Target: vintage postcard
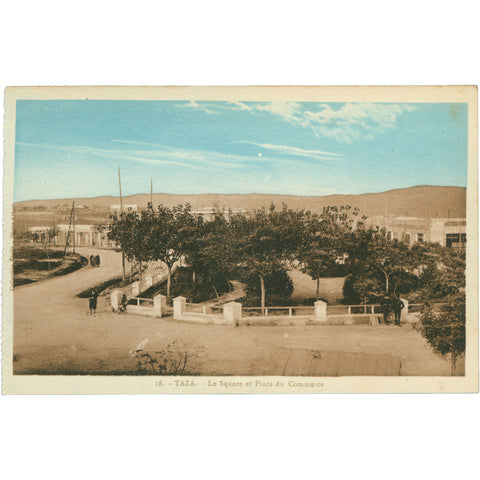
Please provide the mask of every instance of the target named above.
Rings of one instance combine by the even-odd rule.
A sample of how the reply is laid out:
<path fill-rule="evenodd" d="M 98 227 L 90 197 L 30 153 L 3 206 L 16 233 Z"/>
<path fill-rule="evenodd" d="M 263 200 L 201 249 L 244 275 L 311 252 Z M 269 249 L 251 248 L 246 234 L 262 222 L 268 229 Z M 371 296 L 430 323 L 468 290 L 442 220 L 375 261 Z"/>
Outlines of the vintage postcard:
<path fill-rule="evenodd" d="M 5 91 L 5 110 L 2 391 L 7 394 L 170 393 L 271 393 L 478 392 L 478 317 L 477 88 L 471 86 L 423 87 L 11 87 Z"/>

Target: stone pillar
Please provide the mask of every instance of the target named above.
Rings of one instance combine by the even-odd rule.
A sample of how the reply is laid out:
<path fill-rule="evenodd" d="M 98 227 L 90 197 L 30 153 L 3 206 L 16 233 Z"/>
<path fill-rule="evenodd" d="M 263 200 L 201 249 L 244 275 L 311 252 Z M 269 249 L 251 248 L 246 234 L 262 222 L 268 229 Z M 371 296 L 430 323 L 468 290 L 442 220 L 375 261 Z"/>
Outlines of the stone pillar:
<path fill-rule="evenodd" d="M 140 293 L 140 282 L 138 281 L 131 283 L 131 295 L 134 296 L 138 296 Z"/>
<path fill-rule="evenodd" d="M 177 297 L 173 300 L 174 319 L 178 319 L 181 320 L 184 312 L 186 311 L 186 298 L 181 296 Z"/>
<path fill-rule="evenodd" d="M 238 302 L 229 302 L 223 306 L 224 323 L 230 325 L 239 325 L 242 315 L 242 304 Z"/>
<path fill-rule="evenodd" d="M 327 303 L 320 300 L 314 303 L 315 309 L 315 320 L 318 322 L 327 323 L 328 318 L 327 315 Z"/>
<path fill-rule="evenodd" d="M 117 289 L 111 292 L 111 306 L 113 311 L 117 311 L 120 305 L 122 296 L 122 291 Z"/>
<path fill-rule="evenodd" d="M 161 317 L 162 317 L 162 313 L 166 312 L 165 311 L 166 305 L 166 298 L 164 295 L 158 294 L 160 295 L 156 295 L 153 299 L 154 305 L 154 309 L 156 313 L 156 316 Z"/>
<path fill-rule="evenodd" d="M 152 287 L 153 283 L 153 279 L 152 275 L 145 275 L 145 288 L 147 289 L 151 287 Z"/>
<path fill-rule="evenodd" d="M 404 307 L 401 312 L 401 316 L 400 321 L 402 322 L 406 322 L 408 321 L 408 317 L 409 303 L 408 301 L 402 298 L 399 299 L 404 303 Z"/>

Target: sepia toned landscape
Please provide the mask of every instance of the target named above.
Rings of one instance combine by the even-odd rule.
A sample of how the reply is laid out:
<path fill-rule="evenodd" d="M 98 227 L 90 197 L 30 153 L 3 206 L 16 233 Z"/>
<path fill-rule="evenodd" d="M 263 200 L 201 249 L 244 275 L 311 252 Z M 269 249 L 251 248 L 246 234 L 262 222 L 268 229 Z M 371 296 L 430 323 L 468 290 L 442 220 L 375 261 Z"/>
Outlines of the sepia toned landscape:
<path fill-rule="evenodd" d="M 275 377 L 288 377 L 292 389 L 320 385 L 322 378 L 357 377 L 466 377 L 467 153 L 467 104 L 436 104 L 154 101 L 144 103 L 72 100 L 17 101 L 14 200 L 11 213 L 12 225 L 13 336 L 12 367 L 13 376 L 62 376 L 155 377 L 158 386 L 189 387 L 218 385 L 215 376 L 236 387 L 235 378 L 255 377 L 259 388 L 270 388 Z"/>

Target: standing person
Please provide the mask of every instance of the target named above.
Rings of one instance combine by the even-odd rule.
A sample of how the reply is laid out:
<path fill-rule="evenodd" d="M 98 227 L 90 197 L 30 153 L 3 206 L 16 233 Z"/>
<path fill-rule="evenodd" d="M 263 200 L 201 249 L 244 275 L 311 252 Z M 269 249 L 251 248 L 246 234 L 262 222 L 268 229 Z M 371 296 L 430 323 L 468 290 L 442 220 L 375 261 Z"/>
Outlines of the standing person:
<path fill-rule="evenodd" d="M 392 302 L 390 297 L 387 293 L 386 295 L 384 295 L 381 301 L 382 309 L 383 314 L 384 324 L 387 325 L 390 323 L 388 319 L 389 316 L 392 311 Z"/>
<path fill-rule="evenodd" d="M 100 265 L 100 256 L 98 255 L 96 255 L 95 260 L 97 261 L 95 262 L 97 267 L 101 266 Z"/>
<path fill-rule="evenodd" d="M 90 264 L 93 268 L 94 264 L 94 257 L 92 254 L 90 257 Z"/>
<path fill-rule="evenodd" d="M 126 294 L 123 294 L 120 306 L 119 313 L 126 313 L 127 303 L 128 303 L 127 299 Z"/>
<path fill-rule="evenodd" d="M 397 326 L 401 326 L 400 321 L 401 316 L 401 312 L 404 307 L 404 303 L 401 300 L 396 294 L 393 299 L 393 309 L 395 316 L 395 325 Z"/>
<path fill-rule="evenodd" d="M 93 288 L 91 291 L 91 293 L 89 299 L 89 304 L 90 314 L 94 315 L 96 314 L 97 302 L 97 294 Z"/>

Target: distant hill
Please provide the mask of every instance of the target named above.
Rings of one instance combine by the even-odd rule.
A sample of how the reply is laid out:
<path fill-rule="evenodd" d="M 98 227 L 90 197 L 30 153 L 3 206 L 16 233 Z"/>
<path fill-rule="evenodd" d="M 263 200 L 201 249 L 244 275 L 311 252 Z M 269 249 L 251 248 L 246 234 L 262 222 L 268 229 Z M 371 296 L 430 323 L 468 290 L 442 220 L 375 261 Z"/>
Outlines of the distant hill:
<path fill-rule="evenodd" d="M 441 217 L 466 217 L 466 188 L 462 187 L 434 186 L 416 186 L 408 188 L 392 190 L 380 193 L 372 193 L 357 195 L 299 196 L 287 195 L 251 194 L 211 194 L 191 195 L 153 194 L 153 201 L 155 205 L 160 203 L 170 207 L 182 203 L 190 203 L 193 209 L 204 207 L 218 206 L 222 208 L 238 208 L 248 210 L 270 205 L 272 203 L 278 206 L 285 202 L 290 208 L 299 209 L 305 209 L 317 212 L 327 205 L 349 205 L 358 207 L 362 213 L 370 217 L 380 215 L 395 215 Z M 66 215 L 74 200 L 78 206 L 87 207 L 86 217 L 95 218 L 108 218 L 108 210 L 112 204 L 120 204 L 119 197 L 109 196 L 102 197 L 69 199 L 35 200 L 14 203 L 14 213 L 26 215 L 28 211 L 36 207 L 37 213 L 39 208 L 44 207 L 45 214 L 64 205 Z M 150 194 L 137 194 L 124 197 L 124 204 L 135 204 L 140 208 L 145 207 L 150 198 Z M 77 215 L 82 216 L 81 209 L 77 209 Z"/>

